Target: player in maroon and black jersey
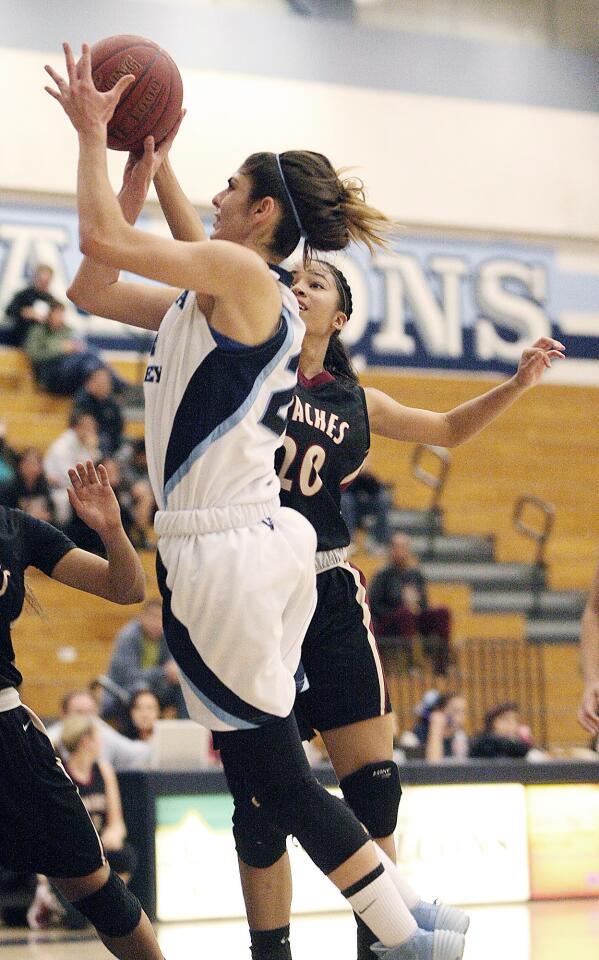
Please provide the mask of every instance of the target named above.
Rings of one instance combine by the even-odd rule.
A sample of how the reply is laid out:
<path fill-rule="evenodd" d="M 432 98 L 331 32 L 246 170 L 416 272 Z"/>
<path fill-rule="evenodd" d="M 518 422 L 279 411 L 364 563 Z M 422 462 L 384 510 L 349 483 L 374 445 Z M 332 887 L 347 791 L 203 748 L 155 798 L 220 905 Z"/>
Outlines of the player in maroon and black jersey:
<path fill-rule="evenodd" d="M 369 450 L 371 432 L 392 439 L 453 447 L 474 436 L 538 381 L 553 359 L 563 356 L 563 345 L 545 337 L 523 352 L 517 373 L 504 383 L 444 414 L 403 406 L 376 388 L 362 388 L 339 336 L 352 311 L 351 289 L 342 273 L 331 264 L 313 261 L 309 268 L 294 271 L 294 289 L 306 327 L 301 355 L 297 391 L 289 412 L 284 447 L 277 452 L 282 504 L 300 511 L 315 527 L 318 539 L 316 562 L 318 603 L 302 648 L 302 660 L 310 687 L 298 696 L 295 710 L 305 739 L 321 734 L 348 804 L 388 856 L 395 860 L 394 834 L 401 791 L 398 770 L 392 759 L 392 721 L 381 661 L 376 647 L 362 573 L 346 560 L 350 536 L 340 511 L 340 493 L 359 472 Z M 252 941 L 252 960 L 287 960 L 292 956 L 288 940 L 291 885 L 288 860 L 280 837 L 261 837 L 248 825 L 248 837 L 272 844 L 272 866 L 266 869 L 248 866 L 251 853 L 244 848 L 240 866 Z M 469 921 L 464 912 L 442 904 L 428 904 L 401 878 L 400 893 L 422 929 L 442 928 L 465 932 Z M 374 937 L 358 917 L 358 960 L 370 958 Z M 273 860 L 278 841 L 279 858 Z M 239 846 L 240 822 L 236 831 Z"/>

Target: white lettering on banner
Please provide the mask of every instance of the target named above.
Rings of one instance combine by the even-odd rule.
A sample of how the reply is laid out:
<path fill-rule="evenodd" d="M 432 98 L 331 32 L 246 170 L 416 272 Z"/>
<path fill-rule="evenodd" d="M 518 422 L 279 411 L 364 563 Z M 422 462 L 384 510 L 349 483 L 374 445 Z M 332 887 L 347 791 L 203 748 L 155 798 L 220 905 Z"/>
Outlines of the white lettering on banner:
<path fill-rule="evenodd" d="M 460 278 L 468 273 L 468 266 L 461 258 L 436 256 L 429 261 L 431 270 L 439 276 L 441 290 L 441 304 L 437 299 L 417 258 L 406 254 L 378 255 L 374 258 L 374 267 L 384 272 L 386 285 L 386 303 L 385 316 L 380 331 L 373 336 L 373 348 L 381 352 L 392 351 L 408 355 L 414 353 L 415 341 L 405 332 L 406 306 L 410 306 L 410 316 L 428 352 L 433 356 L 459 357 L 463 354 L 462 327 L 460 312 Z"/>
<path fill-rule="evenodd" d="M 358 366 L 373 365 L 505 373 L 513 372 L 523 348 L 542 336 L 555 336 L 567 343 L 568 363 L 559 365 L 548 374 L 552 381 L 597 384 L 599 376 L 599 260 L 588 244 L 575 249 L 566 243 L 509 242 L 497 238 L 485 240 L 403 234 L 373 258 L 356 245 L 330 258 L 343 271 L 352 289 L 353 313 L 341 336 Z M 80 263 L 76 210 L 41 204 L 6 204 L 0 204 L 0 315 L 14 294 L 30 282 L 35 264 L 45 261 L 55 270 L 50 292 L 66 302 L 66 291 Z M 127 326 L 97 316 L 81 314 L 69 303 L 69 324 L 97 345 L 142 354 L 147 348 L 147 336 Z M 141 218 L 140 228 L 162 236 L 168 233 L 167 223 L 152 214 Z M 301 409 L 311 420 L 318 414 Z"/>
<path fill-rule="evenodd" d="M 498 259 L 488 261 L 481 266 L 476 286 L 477 302 L 483 315 L 476 323 L 475 349 L 478 357 L 484 360 L 496 358 L 517 363 L 523 348 L 543 336 L 551 336 L 551 323 L 541 304 L 546 301 L 547 287 L 545 268 L 539 265 L 529 265 L 514 259 Z M 505 340 L 497 331 L 496 322 L 517 335 L 514 341 Z M 510 281 L 516 281 L 525 289 L 522 294 L 511 291 L 506 284 Z"/>
<path fill-rule="evenodd" d="M 52 290 L 56 296 L 66 299 L 66 291 L 69 281 L 65 274 L 63 261 L 59 252 L 66 247 L 70 239 L 68 230 L 60 227 L 6 223 L 0 223 L 0 243 L 8 250 L 2 265 L 0 280 L 0 304 L 4 304 L 10 300 L 15 292 L 29 283 L 35 266 L 39 263 L 48 264 L 54 271 Z"/>

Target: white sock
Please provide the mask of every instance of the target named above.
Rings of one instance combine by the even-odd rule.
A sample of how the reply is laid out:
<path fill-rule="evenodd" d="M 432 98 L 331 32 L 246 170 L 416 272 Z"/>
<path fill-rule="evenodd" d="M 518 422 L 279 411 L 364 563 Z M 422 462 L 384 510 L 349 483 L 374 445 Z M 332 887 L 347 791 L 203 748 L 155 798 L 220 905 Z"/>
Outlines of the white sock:
<path fill-rule="evenodd" d="M 417 930 L 416 922 L 403 901 L 389 872 L 382 865 L 342 892 L 351 905 L 354 911 L 372 931 L 386 948 L 397 946 L 410 938 Z"/>
<path fill-rule="evenodd" d="M 418 894 L 403 876 L 397 866 L 380 846 L 375 845 L 378 854 L 385 869 L 389 874 L 402 899 L 409 910 L 414 909 L 422 901 L 422 897 Z"/>

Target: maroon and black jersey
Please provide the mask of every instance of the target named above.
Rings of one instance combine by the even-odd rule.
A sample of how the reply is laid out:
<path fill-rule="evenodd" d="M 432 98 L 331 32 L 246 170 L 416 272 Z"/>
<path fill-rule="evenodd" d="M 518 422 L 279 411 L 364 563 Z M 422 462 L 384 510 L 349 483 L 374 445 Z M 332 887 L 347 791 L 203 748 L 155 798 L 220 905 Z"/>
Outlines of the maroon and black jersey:
<path fill-rule="evenodd" d="M 356 383 L 334 377 L 326 371 L 308 381 L 300 372 L 294 398 L 289 408 L 284 444 L 277 452 L 275 462 L 281 485 L 281 504 L 302 513 L 315 528 L 318 540 L 317 551 L 326 551 L 347 546 L 350 541 L 349 531 L 340 511 L 340 493 L 358 473 L 369 450 L 370 436 L 368 416 L 363 388 Z"/>
<path fill-rule="evenodd" d="M 14 651 L 11 638 L 11 624 L 21 613 L 25 596 L 24 572 L 29 565 L 36 567 L 49 576 L 60 559 L 76 545 L 61 532 L 46 522 L 34 518 L 19 510 L 0 506 L 0 689 L 12 686 L 18 687 L 22 681 L 22 677 L 14 663 Z"/>

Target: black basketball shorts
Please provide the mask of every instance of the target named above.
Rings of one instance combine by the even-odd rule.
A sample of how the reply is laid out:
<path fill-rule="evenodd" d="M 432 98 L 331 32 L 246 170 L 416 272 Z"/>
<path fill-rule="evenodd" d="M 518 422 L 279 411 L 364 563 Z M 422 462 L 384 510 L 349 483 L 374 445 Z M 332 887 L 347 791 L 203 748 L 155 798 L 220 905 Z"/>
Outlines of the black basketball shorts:
<path fill-rule="evenodd" d="M 0 712 L 0 865 L 15 871 L 43 873 L 51 877 L 76 877 L 88 875 L 101 867 L 105 861 L 101 842 L 73 783 L 67 775 L 46 734 L 36 727 L 36 721 L 25 707 L 21 706 Z"/>
<path fill-rule="evenodd" d="M 309 689 L 297 696 L 295 712 L 303 739 L 310 739 L 316 731 L 326 731 L 389 713 L 391 708 L 381 660 L 374 635 L 366 597 L 365 582 L 361 571 L 346 562 L 318 574 L 317 579 L 318 602 L 302 647 L 302 661 L 309 683 Z"/>

